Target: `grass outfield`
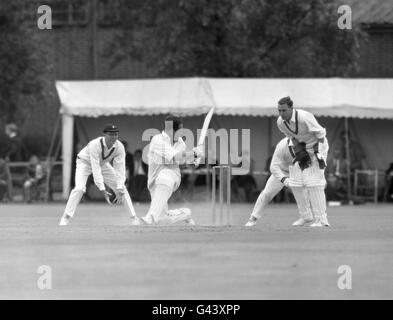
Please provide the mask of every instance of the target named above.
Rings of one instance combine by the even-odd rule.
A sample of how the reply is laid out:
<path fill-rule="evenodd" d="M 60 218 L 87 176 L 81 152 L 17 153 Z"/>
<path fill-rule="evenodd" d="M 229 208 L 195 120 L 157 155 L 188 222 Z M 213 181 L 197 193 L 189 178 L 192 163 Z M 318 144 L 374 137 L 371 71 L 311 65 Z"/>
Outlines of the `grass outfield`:
<path fill-rule="evenodd" d="M 247 299 L 393 299 L 393 205 L 373 205 L 334 207 L 329 208 L 328 215 L 332 228 L 291 227 L 291 223 L 297 218 L 295 205 L 270 205 L 262 222 L 253 229 L 243 227 L 253 205 L 232 204 L 233 227 L 211 227 L 211 212 L 209 203 L 200 202 L 187 204 L 193 211 L 194 217 L 199 226 L 193 227 L 178 226 L 168 227 L 130 227 L 122 207 L 111 208 L 103 203 L 81 205 L 70 225 L 64 228 L 57 226 L 65 204 L 33 205 L 0 205 L 0 299 Z M 38 275 L 37 270 L 40 265 L 50 265 L 52 273 L 52 290 L 39 290 L 37 286 Z M 349 265 L 352 270 L 352 290 L 339 290 L 337 284 L 339 276 L 337 270 L 340 265 Z M 147 212 L 148 205 L 135 205 L 138 216 Z M 172 204 L 172 208 L 180 205 Z"/>

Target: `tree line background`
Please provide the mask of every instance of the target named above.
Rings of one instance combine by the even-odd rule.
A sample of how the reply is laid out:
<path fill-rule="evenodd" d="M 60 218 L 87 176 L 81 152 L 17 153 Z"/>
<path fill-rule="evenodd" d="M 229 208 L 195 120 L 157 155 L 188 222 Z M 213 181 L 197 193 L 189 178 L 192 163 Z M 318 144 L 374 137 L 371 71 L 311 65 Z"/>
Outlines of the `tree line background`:
<path fill-rule="evenodd" d="M 116 5 L 121 18 L 116 30 L 116 37 L 107 43 L 102 55 L 108 58 L 113 67 L 123 61 L 131 60 L 144 62 L 154 77 L 193 77 L 197 76 L 216 77 L 348 77 L 356 75 L 358 69 L 359 39 L 365 36 L 356 26 L 351 30 L 340 30 L 337 26 L 337 1 L 309 0 L 219 0 L 116 0 Z M 0 122 L 2 131 L 5 123 L 14 122 L 23 128 L 38 105 L 45 105 L 49 108 L 58 103 L 54 85 L 56 78 L 54 61 L 47 57 L 47 45 L 37 30 L 37 9 L 41 2 L 26 0 L 0 1 Z M 31 148 L 44 152 L 48 148 L 51 137 L 43 136 L 37 141 L 38 132 L 25 132 L 24 136 Z M 89 6 L 97 0 L 76 0 Z M 57 32 L 53 30 L 43 32 Z"/>

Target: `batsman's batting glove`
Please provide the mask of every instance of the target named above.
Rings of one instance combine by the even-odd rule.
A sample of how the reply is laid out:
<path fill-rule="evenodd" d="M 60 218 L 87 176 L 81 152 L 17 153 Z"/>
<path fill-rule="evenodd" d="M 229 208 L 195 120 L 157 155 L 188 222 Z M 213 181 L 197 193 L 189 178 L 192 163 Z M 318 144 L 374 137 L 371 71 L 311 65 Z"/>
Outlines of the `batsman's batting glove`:
<path fill-rule="evenodd" d="M 196 158 L 201 158 L 203 155 L 203 146 L 201 145 L 202 146 L 198 146 L 193 148 L 194 156 Z"/>
<path fill-rule="evenodd" d="M 194 159 L 193 164 L 196 166 L 194 167 L 198 167 L 201 161 L 203 154 L 203 145 L 199 145 L 201 146 L 194 147 L 192 150 L 194 154 Z"/>
<path fill-rule="evenodd" d="M 200 157 L 196 158 L 195 158 L 193 163 L 195 167 L 198 167 L 200 163 L 202 158 Z"/>
<path fill-rule="evenodd" d="M 284 185 L 284 186 L 289 188 L 289 181 L 288 177 L 283 177 L 281 180 L 281 181 Z"/>

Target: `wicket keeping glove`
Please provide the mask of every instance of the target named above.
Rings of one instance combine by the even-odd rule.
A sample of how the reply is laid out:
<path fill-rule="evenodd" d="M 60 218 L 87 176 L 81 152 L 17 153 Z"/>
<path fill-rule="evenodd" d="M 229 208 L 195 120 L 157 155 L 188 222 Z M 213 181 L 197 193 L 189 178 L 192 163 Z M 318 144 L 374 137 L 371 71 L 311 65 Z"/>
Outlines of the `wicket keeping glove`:
<path fill-rule="evenodd" d="M 319 143 L 316 143 L 314 146 L 314 153 L 318 162 L 319 166 L 319 167 L 321 170 L 326 168 L 326 166 L 327 166 L 325 161 L 319 152 Z"/>

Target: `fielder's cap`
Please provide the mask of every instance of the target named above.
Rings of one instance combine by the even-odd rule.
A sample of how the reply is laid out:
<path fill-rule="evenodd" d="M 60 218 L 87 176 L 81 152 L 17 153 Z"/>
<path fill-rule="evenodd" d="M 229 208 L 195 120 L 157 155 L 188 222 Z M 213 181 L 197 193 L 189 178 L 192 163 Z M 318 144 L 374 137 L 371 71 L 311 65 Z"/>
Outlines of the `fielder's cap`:
<path fill-rule="evenodd" d="M 106 132 L 119 132 L 119 129 L 113 124 L 109 124 L 105 125 L 105 126 L 103 130 L 104 134 Z"/>

